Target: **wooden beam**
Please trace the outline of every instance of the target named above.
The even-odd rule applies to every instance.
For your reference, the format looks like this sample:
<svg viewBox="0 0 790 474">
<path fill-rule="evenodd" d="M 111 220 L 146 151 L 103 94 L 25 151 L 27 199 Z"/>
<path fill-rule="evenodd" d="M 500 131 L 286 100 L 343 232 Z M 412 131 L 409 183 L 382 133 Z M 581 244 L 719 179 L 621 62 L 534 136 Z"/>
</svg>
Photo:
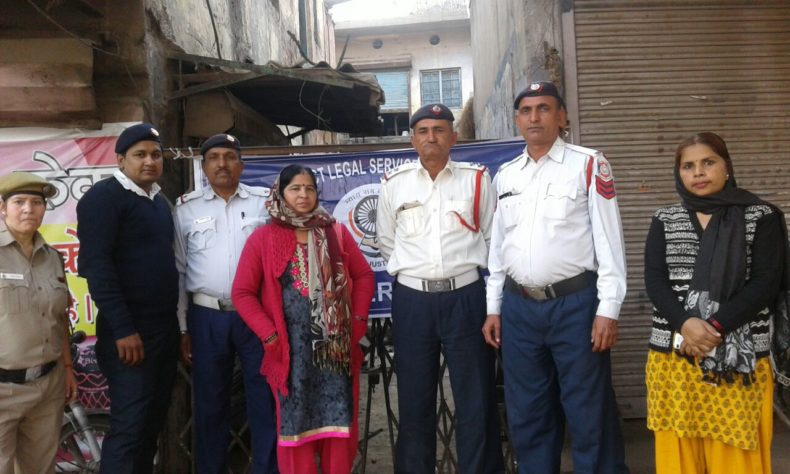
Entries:
<svg viewBox="0 0 790 474">
<path fill-rule="evenodd" d="M 2 97 L 2 111 L 7 112 L 23 112 L 44 111 L 49 113 L 87 111 L 96 111 L 96 104 L 92 88 L 88 87 L 0 87 L 0 97 Z"/>
<path fill-rule="evenodd" d="M 167 100 L 174 100 L 183 98 L 197 94 L 210 91 L 256 78 L 263 76 L 258 73 L 248 73 L 246 74 L 239 74 L 234 77 L 228 77 L 211 82 L 204 83 L 199 85 L 192 86 L 181 89 L 170 94 Z"/>
<path fill-rule="evenodd" d="M 11 64 L 47 64 L 51 66 L 55 64 L 81 64 L 93 67 L 93 52 L 90 46 L 74 38 L 19 38 L 17 39 L 4 39 L 0 41 L 0 63 Z"/>
<path fill-rule="evenodd" d="M 61 128 L 75 128 L 100 129 L 102 125 L 102 121 L 97 118 L 94 113 L 76 113 L 72 112 L 62 113 L 54 113 L 37 111 L 15 112 L 0 111 L 0 127 L 7 128 L 30 126 Z"/>
<path fill-rule="evenodd" d="M 92 85 L 92 68 L 86 65 L 76 64 L 4 64 L 0 63 L 0 84 L 4 87 L 79 87 Z"/>
</svg>

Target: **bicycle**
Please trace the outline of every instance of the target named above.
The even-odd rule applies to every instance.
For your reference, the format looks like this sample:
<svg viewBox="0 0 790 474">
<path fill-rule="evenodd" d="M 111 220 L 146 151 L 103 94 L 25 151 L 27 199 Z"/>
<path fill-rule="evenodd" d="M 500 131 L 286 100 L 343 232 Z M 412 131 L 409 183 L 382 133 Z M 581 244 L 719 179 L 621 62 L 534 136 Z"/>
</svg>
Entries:
<svg viewBox="0 0 790 474">
<path fill-rule="evenodd" d="M 101 458 L 101 444 L 110 427 L 109 400 L 106 394 L 106 380 L 98 370 L 92 346 L 82 348 L 78 347 L 86 338 L 84 331 L 77 331 L 70 338 L 73 365 L 77 376 L 80 394 L 77 400 L 66 406 L 56 458 L 55 473 L 98 473 Z"/>
</svg>

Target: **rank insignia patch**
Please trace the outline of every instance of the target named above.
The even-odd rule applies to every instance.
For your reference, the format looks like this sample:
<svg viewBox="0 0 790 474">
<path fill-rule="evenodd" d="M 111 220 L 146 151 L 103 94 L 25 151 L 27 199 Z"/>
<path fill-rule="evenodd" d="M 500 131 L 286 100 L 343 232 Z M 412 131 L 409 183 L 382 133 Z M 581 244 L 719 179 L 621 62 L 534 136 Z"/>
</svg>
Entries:
<svg viewBox="0 0 790 474">
<path fill-rule="evenodd" d="M 610 200 L 616 196 L 614 181 L 609 164 L 604 160 L 598 160 L 597 165 L 598 171 L 595 177 L 596 185 L 596 192 L 607 200 Z"/>
</svg>

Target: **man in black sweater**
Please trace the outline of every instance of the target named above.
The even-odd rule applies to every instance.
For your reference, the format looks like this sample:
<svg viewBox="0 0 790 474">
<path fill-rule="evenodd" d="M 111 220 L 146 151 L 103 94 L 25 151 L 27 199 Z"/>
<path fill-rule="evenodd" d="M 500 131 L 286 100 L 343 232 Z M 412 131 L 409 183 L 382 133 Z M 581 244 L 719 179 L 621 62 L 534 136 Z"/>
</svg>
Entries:
<svg viewBox="0 0 790 474">
<path fill-rule="evenodd" d="M 87 279 L 91 296 L 98 308 L 96 353 L 101 370 L 107 376 L 111 401 L 111 429 L 103 444 L 101 473 L 152 473 L 158 434 L 164 423 L 176 370 L 178 331 L 176 312 L 178 292 L 178 279 L 173 248 L 174 230 L 170 210 L 156 182 L 163 172 L 163 156 L 158 131 L 149 124 L 139 124 L 128 128 L 119 137 L 115 148 L 119 167 L 111 178 L 96 183 L 78 203 L 79 274 Z"/>
</svg>

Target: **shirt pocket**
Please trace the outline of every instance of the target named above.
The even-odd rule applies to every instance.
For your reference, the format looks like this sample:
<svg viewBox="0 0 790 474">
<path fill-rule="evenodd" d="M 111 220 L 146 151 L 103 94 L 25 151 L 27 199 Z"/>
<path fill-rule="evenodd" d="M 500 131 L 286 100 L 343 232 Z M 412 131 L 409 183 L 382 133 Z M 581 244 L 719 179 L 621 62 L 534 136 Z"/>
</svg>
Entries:
<svg viewBox="0 0 790 474">
<path fill-rule="evenodd" d="M 20 279 L 0 279 L 0 308 L 7 314 L 19 314 L 32 303 L 29 298 L 27 281 Z"/>
<path fill-rule="evenodd" d="M 498 204 L 498 208 L 497 212 L 500 212 L 503 225 L 506 230 L 509 230 L 515 227 L 523 217 L 524 208 L 521 200 L 514 195 L 513 196 L 509 196 L 500 200 Z"/>
<path fill-rule="evenodd" d="M 59 314 L 67 309 L 69 305 L 69 292 L 67 284 L 56 279 L 50 281 L 49 287 L 51 292 L 50 300 L 52 309 Z"/>
<path fill-rule="evenodd" d="M 469 230 L 462 224 L 461 219 L 469 226 L 474 227 L 474 219 L 472 209 L 472 202 L 463 200 L 449 200 L 445 209 L 445 223 L 447 228 L 453 231 Z"/>
<path fill-rule="evenodd" d="M 187 247 L 189 252 L 198 252 L 213 247 L 216 239 L 216 219 L 212 218 L 205 221 L 193 222 L 190 226 L 186 235 Z"/>
<path fill-rule="evenodd" d="M 566 218 L 574 206 L 578 191 L 577 186 L 573 183 L 548 183 L 546 189 L 544 197 L 544 204 L 543 215 L 548 218 L 561 219 Z"/>
<path fill-rule="evenodd" d="M 406 236 L 414 236 L 419 234 L 423 228 L 424 212 L 424 207 L 420 204 L 418 204 L 413 207 L 405 208 L 398 211 L 396 215 L 396 232 L 401 235 Z"/>
<path fill-rule="evenodd" d="M 264 224 L 265 224 L 265 218 L 257 216 L 244 216 L 241 221 L 241 229 L 245 236 L 245 237 L 249 237 L 253 233 L 255 229 Z"/>
</svg>

